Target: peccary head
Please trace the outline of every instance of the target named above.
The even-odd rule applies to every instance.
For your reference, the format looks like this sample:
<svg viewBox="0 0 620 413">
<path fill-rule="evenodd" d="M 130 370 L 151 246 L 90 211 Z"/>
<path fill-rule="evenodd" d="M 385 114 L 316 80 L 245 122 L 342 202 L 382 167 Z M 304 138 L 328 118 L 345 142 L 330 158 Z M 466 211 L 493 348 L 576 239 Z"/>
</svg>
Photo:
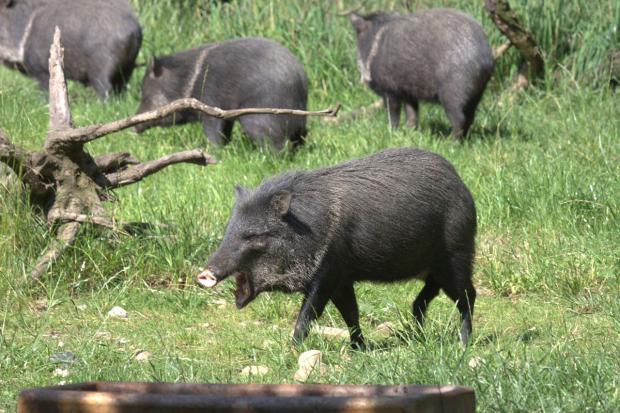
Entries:
<svg viewBox="0 0 620 413">
<path fill-rule="evenodd" d="M 290 277 L 286 276 L 292 266 L 293 261 L 290 257 L 293 253 L 295 244 L 294 233 L 290 225 L 289 216 L 292 194 L 286 190 L 265 191 L 260 188 L 254 191 L 246 190 L 238 186 L 236 190 L 236 201 L 222 242 L 219 248 L 208 260 L 207 268 L 198 275 L 198 283 L 205 288 L 211 288 L 229 276 L 234 275 L 236 282 L 235 298 L 237 308 L 243 308 L 261 292 L 273 290 L 290 291 L 295 289 L 290 287 Z"/>
<path fill-rule="evenodd" d="M 169 58 L 154 58 L 148 65 L 143 80 L 141 102 L 137 111 L 138 114 L 156 109 L 182 97 L 182 91 L 184 87 L 178 71 L 171 62 Z M 163 127 L 186 123 L 190 120 L 191 115 L 186 112 L 178 112 L 174 114 L 158 120 L 142 124 L 135 127 L 136 132 L 140 133 L 149 128 L 155 126 L 161 126 Z"/>
<path fill-rule="evenodd" d="M 358 48 L 358 56 L 357 61 L 362 77 L 362 81 L 369 81 L 371 76 L 367 73 L 368 69 L 366 63 L 373 47 L 378 32 L 384 24 L 401 16 L 395 12 L 376 12 L 366 16 L 362 16 L 356 13 L 349 13 L 349 19 L 356 31 L 357 44 Z"/>
</svg>

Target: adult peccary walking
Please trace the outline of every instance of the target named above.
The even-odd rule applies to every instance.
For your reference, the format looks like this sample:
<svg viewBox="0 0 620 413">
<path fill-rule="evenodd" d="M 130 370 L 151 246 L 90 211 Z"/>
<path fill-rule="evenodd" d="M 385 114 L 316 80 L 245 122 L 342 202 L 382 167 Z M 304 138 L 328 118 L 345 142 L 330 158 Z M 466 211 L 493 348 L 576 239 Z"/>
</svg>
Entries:
<svg viewBox="0 0 620 413">
<path fill-rule="evenodd" d="M 363 82 L 384 99 L 391 127 L 398 127 L 401 109 L 405 105 L 408 127 L 415 127 L 417 120 L 419 101 L 440 102 L 452 124 L 452 134 L 456 137 L 465 136 L 474 120 L 475 112 L 494 67 L 494 58 L 486 36 L 480 24 L 470 16 L 460 11 L 451 9 L 430 9 L 405 15 L 379 12 L 364 17 L 354 13 L 348 15 L 356 31 L 358 48 L 358 64 Z"/>
<path fill-rule="evenodd" d="M 425 281 L 425 285 L 413 303 L 413 313 L 420 326 L 428 305 L 441 289 L 456 303 L 462 317 L 461 340 L 466 344 L 471 333 L 473 311 L 476 293 L 472 283 L 476 213 L 472 196 L 450 163 L 439 155 L 418 149 L 403 148 L 385 150 L 374 155 L 330 167 L 304 172 L 290 172 L 270 179 L 254 190 L 236 188 L 236 202 L 220 247 L 209 259 L 206 269 L 198 275 L 198 282 L 204 287 L 212 287 L 233 274 L 236 278 L 236 306 L 241 309 L 264 291 L 303 292 L 304 298 L 294 331 L 294 339 L 298 342 L 307 336 L 311 322 L 320 317 L 328 301 L 332 301 L 342 315 L 349 329 L 353 345 L 362 347 L 364 343 L 353 285 L 356 281 L 389 282 L 415 278 Z"/>
<path fill-rule="evenodd" d="M 128 2 L 124 0 L 102 1 L 88 0 L 0 0 L 0 61 L 37 80 L 41 88 L 47 91 L 49 79 L 48 64 L 49 52 L 55 26 L 61 29 L 64 52 L 64 71 L 67 78 L 92 86 L 102 99 L 106 99 L 111 91 L 121 92 L 130 78 L 135 65 L 135 59 L 141 46 L 142 32 L 136 16 Z"/>
<path fill-rule="evenodd" d="M 154 109 L 179 98 L 193 97 L 207 104 L 226 109 L 251 108 L 285 108 L 305 110 L 307 105 L 307 76 L 299 60 L 285 47 L 273 41 L 262 38 L 243 38 L 209 44 L 156 59 L 151 63 L 143 80 L 142 100 L 137 113 Z M 281 150 L 288 138 L 295 145 L 301 143 L 306 132 L 306 118 L 299 116 L 265 115 L 247 115 L 238 119 L 246 135 L 258 143 L 270 143 L 277 150 Z M 155 122 L 141 126 L 135 130 L 140 132 L 151 126 L 166 126 L 202 120 L 204 133 L 214 143 L 221 145 L 230 142 L 234 120 L 223 120 L 189 111 L 185 111 Z"/>
</svg>

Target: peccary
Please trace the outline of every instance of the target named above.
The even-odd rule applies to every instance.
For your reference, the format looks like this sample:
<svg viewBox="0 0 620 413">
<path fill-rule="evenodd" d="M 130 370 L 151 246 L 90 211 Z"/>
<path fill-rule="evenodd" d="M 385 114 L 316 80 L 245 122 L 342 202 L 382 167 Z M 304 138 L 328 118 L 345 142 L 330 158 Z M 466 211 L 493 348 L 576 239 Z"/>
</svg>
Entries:
<svg viewBox="0 0 620 413">
<path fill-rule="evenodd" d="M 19 69 L 23 73 L 36 79 L 42 89 L 47 91 L 49 79 L 48 64 L 50 46 L 56 25 L 61 29 L 61 40 L 64 51 L 64 68 L 66 78 L 92 86 L 104 101 L 111 91 L 119 92 L 124 89 L 133 71 L 142 40 L 142 32 L 136 17 L 128 2 L 124 0 L 105 1 L 87 0 L 1 0 L 0 5 L 0 60 L 8 66 Z"/>
<path fill-rule="evenodd" d="M 306 110 L 307 101 L 307 78 L 301 62 L 287 49 L 274 41 L 262 38 L 243 38 L 217 43 L 212 43 L 153 60 L 144 77 L 142 89 L 142 100 L 137 113 L 154 109 L 180 98 L 193 97 L 207 104 L 226 109 L 274 107 Z M 306 132 L 306 117 L 277 115 L 247 115 L 238 119 L 246 135 L 260 144 L 271 143 L 276 150 L 281 150 L 288 138 L 296 145 L 301 143 Z M 214 143 L 222 145 L 230 141 L 234 120 L 223 120 L 190 111 L 186 111 L 136 128 L 139 133 L 151 126 L 166 126 L 202 120 L 204 134 Z"/>
<path fill-rule="evenodd" d="M 405 15 L 379 12 L 364 17 L 354 13 L 349 14 L 349 18 L 357 33 L 358 61 L 362 79 L 373 91 L 383 98 L 388 113 L 390 125 L 395 128 L 399 125 L 401 108 L 405 105 L 408 127 L 416 126 L 419 101 L 440 102 L 452 124 L 452 134 L 456 137 L 465 136 L 474 120 L 475 112 L 494 67 L 494 58 L 484 31 L 477 21 L 463 12 L 451 9 L 430 9 Z"/>
<path fill-rule="evenodd" d="M 307 336 L 311 322 L 320 317 L 330 298 L 348 325 L 353 346 L 363 347 L 364 341 L 359 324 L 359 315 L 353 284 L 357 281 L 391 282 L 413 278 L 423 280 L 425 285 L 413 303 L 413 314 L 421 327 L 428 303 L 442 290 L 456 303 L 462 317 L 461 340 L 466 343 L 471 333 L 471 321 L 476 293 L 471 281 L 476 227 L 476 213 L 472 196 L 450 163 L 439 155 L 418 149 L 404 148 L 385 150 L 374 155 L 330 167 L 304 172 L 291 172 L 269 179 L 254 191 L 236 187 L 236 202 L 221 245 L 209 259 L 205 270 L 198 275 L 199 285 L 210 288 L 233 274 L 236 279 L 236 306 L 241 309 L 264 291 L 303 292 L 304 298 L 294 331 L 294 338 L 298 343 Z"/>
</svg>

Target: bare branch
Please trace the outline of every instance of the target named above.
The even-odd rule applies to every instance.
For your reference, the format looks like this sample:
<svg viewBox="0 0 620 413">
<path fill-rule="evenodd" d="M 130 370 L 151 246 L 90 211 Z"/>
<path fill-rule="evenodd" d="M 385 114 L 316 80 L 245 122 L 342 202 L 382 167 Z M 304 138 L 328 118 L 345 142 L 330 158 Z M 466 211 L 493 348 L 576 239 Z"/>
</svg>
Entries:
<svg viewBox="0 0 620 413">
<path fill-rule="evenodd" d="M 60 211 L 56 210 L 48 215 L 48 221 L 70 221 L 82 223 L 87 223 L 102 226 L 111 229 L 115 230 L 119 230 L 119 226 L 115 224 L 115 222 L 105 217 L 74 213 L 65 211 Z"/>
<path fill-rule="evenodd" d="M 503 44 L 493 50 L 493 55 L 495 60 L 496 60 L 502 56 L 512 45 L 512 43 L 508 40 Z"/>
<path fill-rule="evenodd" d="M 497 27 L 510 41 L 520 52 L 527 64 L 527 70 L 523 75 L 530 81 L 544 76 L 544 60 L 540 49 L 531 32 L 526 29 L 514 11 L 510 7 L 508 0 L 485 0 L 485 7 L 490 16 Z"/>
<path fill-rule="evenodd" d="M 125 169 L 130 165 L 139 164 L 139 161 L 135 158 L 128 152 L 117 152 L 98 156 L 95 158 L 95 162 L 99 168 L 102 173 L 110 173 L 119 171 Z"/>
<path fill-rule="evenodd" d="M 189 150 L 165 156 L 157 160 L 148 161 L 129 168 L 123 171 L 106 175 L 110 183 L 108 188 L 115 188 L 135 183 L 150 175 L 155 173 L 168 166 L 179 163 L 191 163 L 201 165 L 216 164 L 216 159 L 200 150 Z"/>
<path fill-rule="evenodd" d="M 64 67 L 63 60 L 65 55 L 60 43 L 60 29 L 56 26 L 52 45 L 50 49 L 49 70 L 50 77 L 49 82 L 49 131 L 51 132 L 66 129 L 72 127 L 71 115 L 67 92 L 67 88 L 64 73 Z"/>
<path fill-rule="evenodd" d="M 352 111 L 343 114 L 335 118 L 331 117 L 327 117 L 323 119 L 325 122 L 338 123 L 345 121 L 352 120 L 362 116 L 367 115 L 376 111 L 383 107 L 383 99 L 378 99 L 370 105 L 362 107 Z"/>
<path fill-rule="evenodd" d="M 291 115 L 304 116 L 336 116 L 340 106 L 319 111 L 307 111 L 291 109 L 259 108 L 249 108 L 230 110 L 224 110 L 217 107 L 207 105 L 194 98 L 185 98 L 176 100 L 156 110 L 142 113 L 120 120 L 104 124 L 95 125 L 67 130 L 55 135 L 53 139 L 58 142 L 77 143 L 84 143 L 89 142 L 109 134 L 141 124 L 150 122 L 170 115 L 176 112 L 189 109 L 198 111 L 211 116 L 222 119 L 231 119 L 246 115 L 253 114 Z"/>
<path fill-rule="evenodd" d="M 32 279 L 37 280 L 41 278 L 46 273 L 49 268 L 58 258 L 66 248 L 74 242 L 79 230 L 81 223 L 75 222 L 70 222 L 61 225 L 58 229 L 57 238 L 48 249 L 40 258 L 38 262 L 32 271 L 31 274 Z"/>
</svg>

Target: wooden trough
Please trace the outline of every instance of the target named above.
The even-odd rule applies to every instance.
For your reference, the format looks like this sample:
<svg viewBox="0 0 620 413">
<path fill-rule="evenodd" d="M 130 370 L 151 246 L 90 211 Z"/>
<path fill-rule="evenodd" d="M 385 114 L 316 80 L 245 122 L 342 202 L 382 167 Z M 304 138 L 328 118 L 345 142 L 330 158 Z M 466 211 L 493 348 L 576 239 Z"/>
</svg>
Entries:
<svg viewBox="0 0 620 413">
<path fill-rule="evenodd" d="M 21 392 L 18 402 L 18 413 L 136 413 L 140 412 L 161 413 L 176 412 L 180 413 L 209 412 L 295 412 L 318 413 L 352 412 L 377 413 L 383 412 L 398 413 L 471 413 L 475 411 L 475 397 L 473 389 L 453 386 L 381 385 L 316 385 L 226 384 L 136 383 L 114 382 L 88 382 L 79 384 L 30 389 Z"/>
</svg>

